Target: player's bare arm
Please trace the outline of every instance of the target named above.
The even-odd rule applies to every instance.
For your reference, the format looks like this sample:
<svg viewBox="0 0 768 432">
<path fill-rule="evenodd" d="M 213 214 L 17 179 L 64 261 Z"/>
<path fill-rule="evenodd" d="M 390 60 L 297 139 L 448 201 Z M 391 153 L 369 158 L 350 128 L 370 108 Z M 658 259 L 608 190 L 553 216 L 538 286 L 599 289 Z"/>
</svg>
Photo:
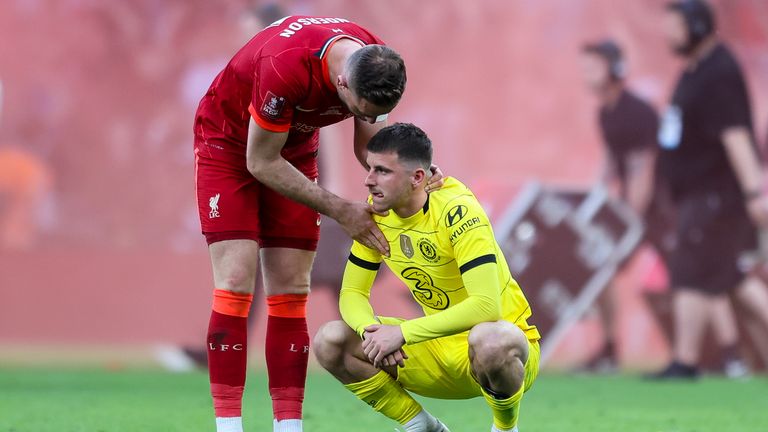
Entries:
<svg viewBox="0 0 768 432">
<path fill-rule="evenodd" d="M 308 206 L 338 221 L 352 238 L 359 241 L 369 247 L 377 250 L 384 255 L 388 255 L 388 245 L 383 235 L 371 218 L 373 211 L 369 205 L 345 200 L 324 189 L 311 181 L 281 156 L 281 152 L 289 132 L 272 132 L 262 128 L 251 118 L 246 152 L 247 156 L 247 168 L 252 175 L 266 185 L 284 196 Z"/>
<path fill-rule="evenodd" d="M 730 162 L 733 167 L 746 198 L 748 212 L 756 225 L 764 227 L 768 226 L 768 195 L 763 194 L 763 174 L 756 154 L 752 146 L 752 139 L 749 130 L 744 127 L 733 127 L 725 130 L 721 136 Z"/>
</svg>

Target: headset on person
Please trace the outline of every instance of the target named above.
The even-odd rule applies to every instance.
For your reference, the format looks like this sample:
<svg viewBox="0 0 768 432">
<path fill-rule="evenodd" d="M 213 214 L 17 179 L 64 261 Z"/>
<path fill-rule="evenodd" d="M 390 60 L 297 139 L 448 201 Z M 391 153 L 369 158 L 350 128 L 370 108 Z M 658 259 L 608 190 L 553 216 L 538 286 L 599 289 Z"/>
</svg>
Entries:
<svg viewBox="0 0 768 432">
<path fill-rule="evenodd" d="M 667 3 L 667 10 L 678 12 L 684 17 L 688 31 L 688 41 L 686 49 L 691 50 L 697 46 L 706 38 L 715 32 L 716 28 L 714 14 L 710 6 L 706 1 L 700 0 L 678 0 Z"/>
</svg>

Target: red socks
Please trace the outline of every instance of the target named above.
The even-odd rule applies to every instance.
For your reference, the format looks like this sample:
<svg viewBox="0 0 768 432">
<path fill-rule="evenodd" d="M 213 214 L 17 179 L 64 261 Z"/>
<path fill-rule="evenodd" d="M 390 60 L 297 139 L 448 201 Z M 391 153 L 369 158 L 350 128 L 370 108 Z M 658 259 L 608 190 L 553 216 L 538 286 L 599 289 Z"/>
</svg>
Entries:
<svg viewBox="0 0 768 432">
<path fill-rule="evenodd" d="M 302 407 L 309 354 L 309 337 L 306 320 L 306 312 L 307 294 L 287 294 L 267 297 L 268 311 L 268 318 L 266 340 L 266 360 L 269 378 L 269 389 L 273 402 L 273 412 L 275 420 L 302 419 Z"/>
<path fill-rule="evenodd" d="M 213 308 L 210 319 L 207 337 L 208 359 L 210 383 L 216 417 L 241 417 L 243 387 L 245 383 L 247 355 L 247 317 L 254 295 L 236 293 L 226 290 L 214 289 Z"/>
<path fill-rule="evenodd" d="M 309 337 L 306 320 L 307 294 L 288 294 L 267 297 L 268 317 L 266 341 L 266 357 L 269 379 L 269 389 L 273 402 L 273 412 L 275 420 L 301 419 L 309 350 Z M 241 417 L 242 398 L 246 375 L 247 349 L 247 316 L 254 296 L 216 289 L 207 337 L 209 374 L 215 413 L 216 417 Z"/>
</svg>

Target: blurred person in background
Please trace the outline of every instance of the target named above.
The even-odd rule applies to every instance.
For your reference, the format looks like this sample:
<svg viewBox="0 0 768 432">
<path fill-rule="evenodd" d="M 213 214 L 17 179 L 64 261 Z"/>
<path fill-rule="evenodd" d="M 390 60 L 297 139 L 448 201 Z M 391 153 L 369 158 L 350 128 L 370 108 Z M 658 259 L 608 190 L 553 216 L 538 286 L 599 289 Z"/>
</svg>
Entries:
<svg viewBox="0 0 768 432">
<path fill-rule="evenodd" d="M 644 219 L 645 227 L 645 241 L 652 245 L 666 263 L 666 255 L 670 248 L 670 219 L 666 211 L 668 207 L 664 205 L 663 192 L 655 180 L 654 170 L 657 153 L 658 116 L 652 106 L 627 88 L 625 63 L 622 51 L 613 40 L 607 39 L 584 45 L 582 63 L 585 83 L 598 99 L 599 106 L 598 119 L 606 156 L 600 182 Z M 605 337 L 603 347 L 586 363 L 586 369 L 599 372 L 609 372 L 615 370 L 618 364 L 615 341 L 616 325 L 615 318 L 618 295 L 615 284 L 610 284 L 597 301 Z"/>
<path fill-rule="evenodd" d="M 738 62 L 730 50 L 715 34 L 715 17 L 708 4 L 700 0 L 668 2 L 662 28 L 672 49 L 685 60 L 685 65 L 664 115 L 659 133 L 660 150 L 659 159 L 660 173 L 668 183 L 677 212 L 676 245 L 670 261 L 671 284 L 674 290 L 673 306 L 674 334 L 672 361 L 667 367 L 652 376 L 656 378 L 694 378 L 699 374 L 698 365 L 705 329 L 711 323 L 718 343 L 724 351 L 726 373 L 733 377 L 748 373 L 738 354 L 739 335 L 729 293 L 768 331 L 768 291 L 758 278 L 749 276 L 741 258 L 758 247 L 758 227 L 768 228 L 768 197 L 764 190 L 764 176 L 754 141 L 750 102 L 744 77 Z"/>
<path fill-rule="evenodd" d="M 196 191 L 203 234 L 209 246 L 215 290 L 207 337 L 209 373 L 218 432 L 243 432 L 241 411 L 247 359 L 247 322 L 260 260 L 267 301 L 266 363 L 273 406 L 275 432 L 297 432 L 302 430 L 302 412 L 309 348 L 306 314 L 311 272 L 319 235 L 320 213 L 336 219 L 352 238 L 388 256 L 388 244 L 371 217 L 374 212 L 368 203 L 347 201 L 317 186 L 318 129 L 354 117 L 354 151 L 360 164 L 367 167 L 365 146 L 372 135 L 385 126 L 388 113 L 397 105 L 405 89 L 406 75 L 402 58 L 368 30 L 345 19 L 292 16 L 276 21 L 251 39 L 216 77 L 200 103 L 195 120 Z M 438 188 L 441 176 L 438 171 L 432 186 Z"/>
<path fill-rule="evenodd" d="M 27 249 L 33 246 L 40 232 L 42 216 L 46 203 L 50 198 L 52 187 L 52 175 L 48 166 L 44 161 L 27 151 L 0 141 L 0 249 L 17 250 Z M 2 124 L 3 96 L 3 83 L 0 79 L 0 127 Z"/>
<path fill-rule="evenodd" d="M 34 245 L 40 233 L 44 209 L 50 197 L 52 188 L 52 175 L 46 163 L 34 155 L 24 150 L 7 146 L 0 146 L 0 248 L 14 250 L 28 249 Z"/>
</svg>

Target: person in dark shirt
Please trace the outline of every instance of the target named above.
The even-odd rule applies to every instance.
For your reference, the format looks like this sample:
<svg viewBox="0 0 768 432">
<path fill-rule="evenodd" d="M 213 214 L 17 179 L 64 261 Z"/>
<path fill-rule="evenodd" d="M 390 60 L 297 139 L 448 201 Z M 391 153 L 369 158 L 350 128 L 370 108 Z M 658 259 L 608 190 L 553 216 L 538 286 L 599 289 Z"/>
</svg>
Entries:
<svg viewBox="0 0 768 432">
<path fill-rule="evenodd" d="M 599 100 L 599 125 L 606 155 L 601 182 L 643 218 L 645 225 L 645 239 L 664 259 L 670 247 L 670 220 L 665 211 L 659 185 L 655 183 L 654 168 L 658 150 L 657 137 L 658 117 L 653 107 L 633 93 L 626 85 L 623 54 L 619 46 L 611 39 L 584 45 L 582 51 L 583 80 Z M 617 362 L 614 339 L 615 328 L 616 288 L 612 283 L 597 301 L 605 335 L 603 347 L 586 364 L 586 369 L 600 372 L 615 371 Z"/>
<path fill-rule="evenodd" d="M 747 372 L 737 355 L 738 334 L 729 294 L 739 301 L 768 329 L 768 292 L 758 279 L 750 276 L 742 258 L 746 253 L 757 249 L 758 227 L 768 227 L 768 197 L 763 189 L 763 172 L 755 147 L 750 103 L 743 73 L 731 50 L 716 37 L 713 10 L 702 0 L 671 1 L 667 6 L 664 27 L 667 39 L 674 51 L 685 59 L 686 64 L 677 84 L 659 130 L 659 173 L 668 183 L 678 216 L 676 230 L 677 245 L 671 259 L 671 282 L 674 289 L 673 311 L 675 336 L 671 363 L 653 377 L 662 378 L 692 378 L 698 375 L 697 365 L 704 332 L 710 321 L 726 358 L 726 373 L 733 376 Z"/>
</svg>

